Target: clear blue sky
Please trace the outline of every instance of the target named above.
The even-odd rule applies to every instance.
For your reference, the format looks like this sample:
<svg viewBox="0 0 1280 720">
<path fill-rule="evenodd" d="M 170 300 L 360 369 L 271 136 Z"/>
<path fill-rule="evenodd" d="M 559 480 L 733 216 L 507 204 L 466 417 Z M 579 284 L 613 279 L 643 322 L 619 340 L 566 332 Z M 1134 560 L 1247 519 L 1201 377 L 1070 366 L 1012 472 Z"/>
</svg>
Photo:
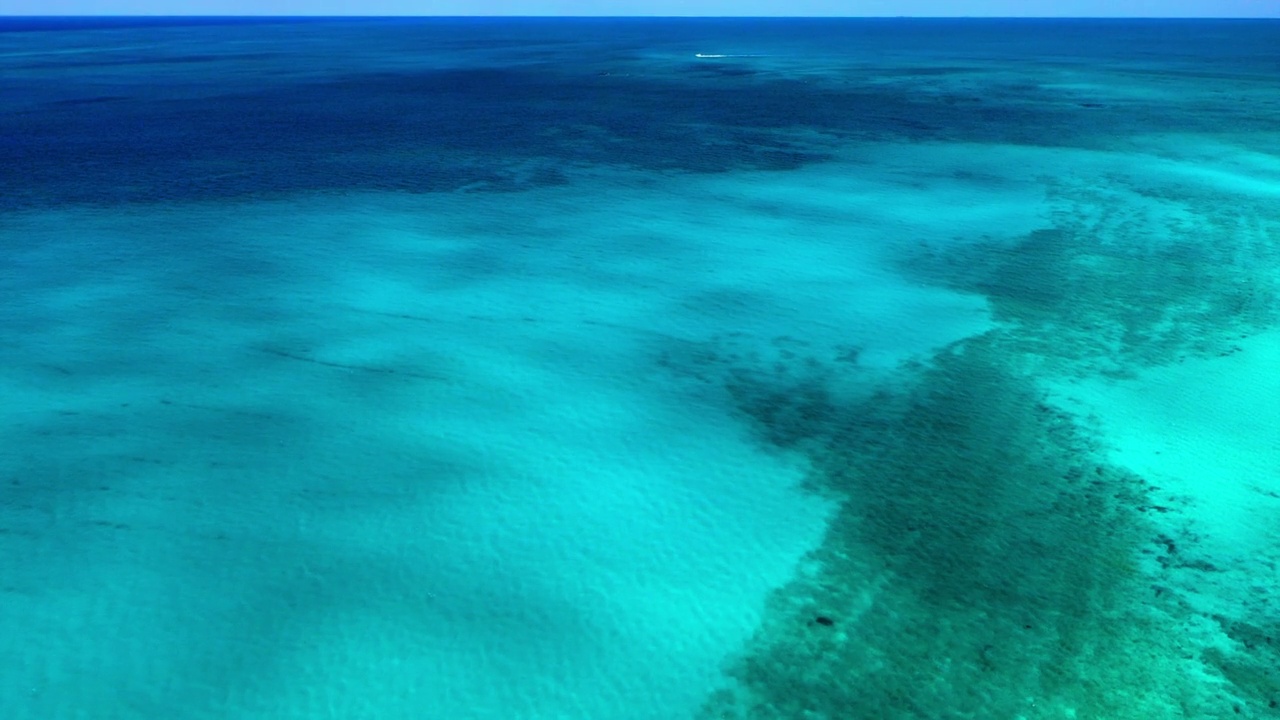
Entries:
<svg viewBox="0 0 1280 720">
<path fill-rule="evenodd" d="M 896 15 L 941 16 L 1231 17 L 1257 17 L 1280 18 L 1280 0 L 54 0 L 0 0 L 0 14 L 111 14 L 356 15 L 736 15 L 891 16 Z"/>
</svg>

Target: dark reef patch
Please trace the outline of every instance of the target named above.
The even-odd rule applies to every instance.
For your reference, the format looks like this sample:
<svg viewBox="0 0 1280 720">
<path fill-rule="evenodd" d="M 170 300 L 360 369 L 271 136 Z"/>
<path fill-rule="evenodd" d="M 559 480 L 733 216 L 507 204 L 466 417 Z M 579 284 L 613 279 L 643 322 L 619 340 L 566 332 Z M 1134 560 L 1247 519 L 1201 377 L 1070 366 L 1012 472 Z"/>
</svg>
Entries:
<svg viewBox="0 0 1280 720">
<path fill-rule="evenodd" d="M 1230 642 L 1202 652 L 1187 633 L 1211 623 L 1164 580 L 1183 566 L 1212 573 L 1213 563 L 1176 561 L 1196 537 L 1180 525 L 1179 512 L 1141 477 L 1113 463 L 1095 421 L 1066 412 L 1046 391 L 1045 379 L 1128 376 L 1145 368 L 1231 353 L 1241 337 L 1274 327 L 1280 317 L 1280 252 L 1271 238 L 1279 220 L 1275 208 L 1203 189 L 1144 186 L 1132 179 L 1111 177 L 1109 187 L 1048 181 L 1054 225 L 1020 237 L 901 246 L 900 269 L 915 280 L 989 298 L 998 328 L 943 349 L 934 356 L 883 376 L 793 339 L 745 351 L 743 338 L 730 338 L 668 359 L 668 364 L 723 390 L 763 447 L 801 455 L 810 468 L 805 487 L 838 505 L 821 546 L 805 559 L 793 580 L 770 596 L 765 621 L 728 668 L 728 682 L 704 704 L 702 719 L 851 718 L 1214 718 L 1275 716 L 1279 688 L 1275 615 L 1255 608 L 1249 621 L 1220 618 Z M 1177 217 L 1195 207 L 1196 222 Z M 842 619 L 828 627 L 817 616 Z"/>
<path fill-rule="evenodd" d="M 932 717 L 930 708 L 951 707 L 955 717 L 1015 717 L 1032 697 L 1084 710 L 1087 717 L 1124 717 L 1130 707 L 1155 712 L 1165 700 L 1163 679 L 1133 680 L 1124 660 L 1138 649 L 1163 653 L 1168 634 L 1153 631 L 1130 602 L 1143 586 L 1136 555 L 1154 532 L 1138 509 L 1149 490 L 1140 478 L 1106 464 L 1091 433 L 1073 418 L 1047 404 L 1034 382 L 1009 369 L 998 332 L 955 345 L 915 371 L 912 383 L 866 391 L 861 399 L 823 385 L 828 375 L 811 365 L 802 373 L 730 370 L 728 390 L 763 442 L 803 454 L 810 461 L 809 489 L 837 500 L 839 508 L 821 547 L 805 563 L 811 568 L 772 596 L 768 619 L 729 671 L 734 684 L 711 698 L 704 718 L 871 718 Z M 1124 698 L 1105 691 L 1124 679 Z M 838 614 L 846 621 L 822 623 Z"/>
<path fill-rule="evenodd" d="M 1139 368 L 1173 364 L 1190 357 L 1216 357 L 1234 352 L 1240 339 L 1280 324 L 1280 249 L 1270 237 L 1280 222 L 1274 207 L 1224 192 L 1145 186 L 1132 178 L 1112 177 L 1106 189 L 1055 181 L 1048 183 L 1050 204 L 1068 209 L 1056 215 L 1053 225 L 1010 240 L 960 241 L 946 248 L 919 244 L 902 250 L 898 267 L 911 278 L 988 298 L 996 318 L 1015 330 L 1002 338 L 1008 352 L 1034 359 L 1048 370 L 1073 375 L 1124 376 Z M 1178 218 L 1189 207 L 1199 216 L 1194 224 Z"/>
</svg>

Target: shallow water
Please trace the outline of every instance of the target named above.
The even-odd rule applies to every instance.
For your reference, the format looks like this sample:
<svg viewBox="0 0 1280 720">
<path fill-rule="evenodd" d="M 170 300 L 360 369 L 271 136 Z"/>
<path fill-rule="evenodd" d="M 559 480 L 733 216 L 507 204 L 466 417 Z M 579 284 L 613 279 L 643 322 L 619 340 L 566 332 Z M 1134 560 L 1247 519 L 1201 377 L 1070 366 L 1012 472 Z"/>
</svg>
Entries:
<svg viewBox="0 0 1280 720">
<path fill-rule="evenodd" d="M 1280 551 L 1280 91 L 1280 22 L 1178 21 L 492 20 L 4 21 L 0 33 L 0 324 L 0 656 L 0 705 L 13 720 L 76 718 L 1153 718 L 1280 717 L 1280 616 L 1275 605 Z"/>
</svg>

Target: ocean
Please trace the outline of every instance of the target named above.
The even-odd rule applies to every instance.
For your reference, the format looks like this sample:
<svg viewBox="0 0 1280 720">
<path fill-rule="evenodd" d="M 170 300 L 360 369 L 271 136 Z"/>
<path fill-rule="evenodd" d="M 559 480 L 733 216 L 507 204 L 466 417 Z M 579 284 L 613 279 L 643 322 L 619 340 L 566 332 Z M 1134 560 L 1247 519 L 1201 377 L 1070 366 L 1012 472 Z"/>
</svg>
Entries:
<svg viewBox="0 0 1280 720">
<path fill-rule="evenodd" d="M 1280 716 L 1280 21 L 1110 20 L 394 18 L 0 18 L 0 669 L 4 720 L 482 720 L 1200 719 Z"/>
</svg>

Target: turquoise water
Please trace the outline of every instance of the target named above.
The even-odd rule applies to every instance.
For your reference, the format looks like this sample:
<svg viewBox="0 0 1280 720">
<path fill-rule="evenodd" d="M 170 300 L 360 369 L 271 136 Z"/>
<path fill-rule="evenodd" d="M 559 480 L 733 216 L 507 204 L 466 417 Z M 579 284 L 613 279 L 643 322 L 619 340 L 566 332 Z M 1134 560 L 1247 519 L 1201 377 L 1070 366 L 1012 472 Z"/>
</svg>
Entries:
<svg viewBox="0 0 1280 720">
<path fill-rule="evenodd" d="M 638 20 L 6 20 L 0 26 L 0 658 L 0 707 L 5 720 L 175 718 L 502 719 L 1280 718 L 1280 98 L 1278 22 Z"/>
</svg>

